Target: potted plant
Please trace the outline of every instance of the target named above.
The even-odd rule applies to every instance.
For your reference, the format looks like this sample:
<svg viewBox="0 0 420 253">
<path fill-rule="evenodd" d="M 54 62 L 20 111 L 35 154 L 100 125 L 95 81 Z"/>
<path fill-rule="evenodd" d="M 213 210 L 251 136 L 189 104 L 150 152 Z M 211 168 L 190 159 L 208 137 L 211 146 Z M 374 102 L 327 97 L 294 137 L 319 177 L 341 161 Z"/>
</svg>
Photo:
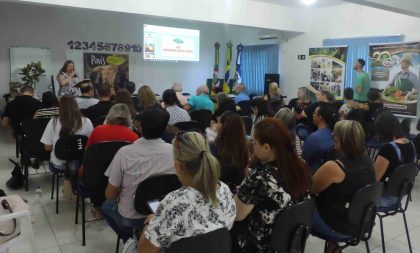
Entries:
<svg viewBox="0 0 420 253">
<path fill-rule="evenodd" d="M 23 76 L 22 79 L 25 85 L 28 85 L 36 89 L 36 85 L 39 81 L 40 77 L 44 75 L 45 71 L 42 67 L 41 62 L 37 62 L 37 63 L 32 62 L 25 67 L 20 69 L 21 72 L 19 74 Z"/>
</svg>

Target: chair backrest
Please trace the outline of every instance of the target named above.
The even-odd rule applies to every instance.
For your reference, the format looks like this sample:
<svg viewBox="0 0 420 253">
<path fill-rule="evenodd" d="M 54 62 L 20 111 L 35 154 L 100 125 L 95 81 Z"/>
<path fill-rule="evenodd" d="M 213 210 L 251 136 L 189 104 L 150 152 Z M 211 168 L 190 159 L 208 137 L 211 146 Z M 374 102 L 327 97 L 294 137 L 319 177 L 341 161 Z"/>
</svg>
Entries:
<svg viewBox="0 0 420 253">
<path fill-rule="evenodd" d="M 382 182 L 376 182 L 372 184 L 367 185 L 359 189 L 354 195 L 350 204 L 348 211 L 348 215 L 347 220 L 353 227 L 354 234 L 353 235 L 353 245 L 358 244 L 360 240 L 365 240 L 369 239 L 374 225 L 374 222 L 377 209 L 377 204 L 380 198 L 382 191 L 383 186 Z"/>
<path fill-rule="evenodd" d="M 415 138 L 412 141 L 414 145 L 416 150 L 417 156 L 419 156 L 420 152 L 420 134 L 417 134 Z"/>
<path fill-rule="evenodd" d="M 92 193 L 92 195 L 104 198 L 105 190 L 107 186 L 108 182 L 108 178 L 104 174 L 114 157 L 118 150 L 122 147 L 130 144 L 129 142 L 119 141 L 107 141 L 94 144 L 86 149 L 84 156 L 83 163 L 83 174 L 81 178 L 81 181 L 86 188 Z"/>
<path fill-rule="evenodd" d="M 253 101 L 254 97 L 259 96 L 255 93 L 250 93 L 249 95 L 251 101 L 252 99 Z"/>
<path fill-rule="evenodd" d="M 252 130 L 253 122 L 252 118 L 249 116 L 242 116 L 242 119 L 245 127 L 246 133 L 249 136 L 250 135 Z"/>
<path fill-rule="evenodd" d="M 196 121 L 194 120 L 190 120 L 192 121 L 179 122 L 173 125 L 177 128 L 182 131 L 189 131 L 195 129 L 201 129 L 201 128 L 200 124 Z"/>
<path fill-rule="evenodd" d="M 22 147 L 24 152 L 27 157 L 38 157 L 46 154 L 44 146 L 40 141 L 40 140 L 47 125 L 50 120 L 49 118 L 36 118 L 38 119 L 33 119 L 25 123 L 22 128 L 24 134 L 24 138 L 22 143 Z"/>
<path fill-rule="evenodd" d="M 87 136 L 83 135 L 75 134 L 77 135 L 72 135 L 61 137 L 59 138 L 55 144 L 54 150 L 55 154 L 55 155 L 58 159 L 67 161 L 78 160 L 82 162 L 85 149 L 85 148 L 88 138 Z"/>
<path fill-rule="evenodd" d="M 141 182 L 136 189 L 134 205 L 137 212 L 143 215 L 148 215 L 152 213 L 147 204 L 147 202 L 155 199 L 161 200 L 169 193 L 175 190 L 180 188 L 182 186 L 176 174 L 167 174 L 165 175 L 159 175 L 150 177 Z"/>
<path fill-rule="evenodd" d="M 417 166 L 414 162 L 410 163 L 403 164 L 397 167 L 392 173 L 386 186 L 386 192 L 389 196 L 398 197 L 402 197 L 410 193 L 414 184 L 415 178 L 417 174 Z"/>
<path fill-rule="evenodd" d="M 276 112 L 278 111 L 283 104 L 283 99 L 279 100 L 278 100 L 270 102 L 271 108 Z"/>
<path fill-rule="evenodd" d="M 225 228 L 216 230 L 200 235 L 179 240 L 171 244 L 169 248 L 164 251 L 167 253 L 198 253 L 196 252 L 205 253 L 231 253 L 231 237 L 230 232 Z"/>
<path fill-rule="evenodd" d="M 210 124 L 212 117 L 213 113 L 209 110 L 195 110 L 190 113 L 191 119 L 198 122 L 199 125 L 201 130 L 204 131 L 208 126 L 209 128 Z"/>
<path fill-rule="evenodd" d="M 251 101 L 240 101 L 237 105 L 242 109 L 239 112 L 240 115 L 243 116 L 251 116 L 252 112 L 252 106 Z"/>
<path fill-rule="evenodd" d="M 313 216 L 315 209 L 315 203 L 314 199 L 308 199 L 301 202 L 288 207 L 287 207 L 278 214 L 273 226 L 271 241 L 272 248 L 278 252 L 304 252 L 306 241 L 311 231 Z"/>
</svg>

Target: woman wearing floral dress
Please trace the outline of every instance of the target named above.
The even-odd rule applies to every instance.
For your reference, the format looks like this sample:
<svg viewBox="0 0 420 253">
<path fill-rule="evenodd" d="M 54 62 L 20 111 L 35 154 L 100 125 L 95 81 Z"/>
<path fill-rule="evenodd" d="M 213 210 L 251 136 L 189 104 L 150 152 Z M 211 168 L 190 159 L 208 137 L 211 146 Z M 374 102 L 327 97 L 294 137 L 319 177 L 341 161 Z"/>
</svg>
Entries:
<svg viewBox="0 0 420 253">
<path fill-rule="evenodd" d="M 219 181 L 220 167 L 218 161 L 210 152 L 208 145 L 204 136 L 196 132 L 189 132 L 178 134 L 173 141 L 173 145 L 176 173 L 183 187 L 168 194 L 160 203 L 155 215 L 148 216 L 145 222 L 145 228 L 141 237 L 138 242 L 138 253 L 158 253 L 161 248 L 168 248 L 173 243 L 181 239 L 208 233 L 223 228 L 231 229 L 235 218 L 236 209 L 232 194 L 227 185 Z"/>
<path fill-rule="evenodd" d="M 79 88 L 75 87 L 75 85 L 79 82 L 78 75 L 75 71 L 74 66 L 74 62 L 70 60 L 67 60 L 64 64 L 57 76 L 57 80 L 59 84 L 58 98 L 59 97 L 61 97 L 65 95 L 75 96 L 79 95 Z"/>
<path fill-rule="evenodd" d="M 255 155 L 258 160 L 251 168 L 249 174 L 239 187 L 235 200 L 237 206 L 236 221 L 244 221 L 239 225 L 234 227 L 233 232 L 235 243 L 238 252 L 262 252 L 266 253 L 275 252 L 271 247 L 271 234 L 273 224 L 278 214 L 286 207 L 301 200 L 309 190 L 310 186 L 310 172 L 305 162 L 297 157 L 290 134 L 284 123 L 277 119 L 268 118 L 262 120 L 255 125 L 254 138 L 253 142 Z"/>
</svg>

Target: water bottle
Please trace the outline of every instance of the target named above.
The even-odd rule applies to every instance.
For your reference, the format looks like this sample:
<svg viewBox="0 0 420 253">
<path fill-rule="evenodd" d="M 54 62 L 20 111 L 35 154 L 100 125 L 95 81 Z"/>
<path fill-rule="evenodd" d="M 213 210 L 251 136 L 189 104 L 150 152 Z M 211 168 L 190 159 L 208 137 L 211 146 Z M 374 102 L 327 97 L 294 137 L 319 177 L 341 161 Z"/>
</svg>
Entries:
<svg viewBox="0 0 420 253">
<path fill-rule="evenodd" d="M 36 190 L 35 191 L 35 204 L 39 204 L 41 203 L 42 195 L 43 194 L 42 190 L 40 186 L 37 186 Z"/>
</svg>

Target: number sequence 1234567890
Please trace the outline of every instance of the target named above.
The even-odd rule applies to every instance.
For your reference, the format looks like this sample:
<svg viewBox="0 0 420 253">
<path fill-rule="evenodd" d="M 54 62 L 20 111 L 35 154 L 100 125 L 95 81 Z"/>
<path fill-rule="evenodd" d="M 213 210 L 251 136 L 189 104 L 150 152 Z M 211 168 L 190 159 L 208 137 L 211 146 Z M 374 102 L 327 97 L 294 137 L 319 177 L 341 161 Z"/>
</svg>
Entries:
<svg viewBox="0 0 420 253">
<path fill-rule="evenodd" d="M 74 41 L 72 40 L 67 43 L 67 46 L 72 50 L 88 50 L 99 51 L 120 52 L 134 52 L 138 53 L 142 52 L 142 48 L 140 44 L 132 44 L 110 43 L 98 42 Z"/>
</svg>

